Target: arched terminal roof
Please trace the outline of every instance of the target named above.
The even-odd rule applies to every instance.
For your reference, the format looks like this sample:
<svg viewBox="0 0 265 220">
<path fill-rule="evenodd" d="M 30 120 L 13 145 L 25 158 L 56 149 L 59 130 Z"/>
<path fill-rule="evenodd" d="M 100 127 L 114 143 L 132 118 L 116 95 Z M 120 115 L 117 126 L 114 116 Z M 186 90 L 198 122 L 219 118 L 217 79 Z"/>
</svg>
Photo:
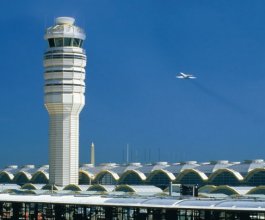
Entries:
<svg viewBox="0 0 265 220">
<path fill-rule="evenodd" d="M 1 171 L 0 174 L 0 183 L 11 183 L 14 178 L 14 174 L 13 174 L 8 171 Z"/>
<path fill-rule="evenodd" d="M 181 172 L 188 169 L 192 169 L 201 166 L 196 162 L 198 161 L 185 161 L 187 162 L 174 163 L 164 168 L 166 170 L 172 173 L 176 176 Z"/>
<path fill-rule="evenodd" d="M 253 169 L 246 175 L 244 180 L 245 184 L 253 186 L 264 185 L 265 185 L 265 168 L 261 167 L 263 168 L 255 168 Z"/>
<path fill-rule="evenodd" d="M 157 163 L 147 164 L 143 165 L 143 166 L 138 168 L 137 170 L 138 170 L 143 173 L 147 176 L 153 171 L 156 170 L 160 169 L 164 169 L 170 165 L 166 162 L 155 162 Z"/>
<path fill-rule="evenodd" d="M 127 176 L 131 174 L 135 174 L 136 176 L 140 178 L 141 181 L 145 181 L 146 179 L 146 175 L 140 171 L 135 169 L 131 169 L 133 170 L 126 170 L 120 177 L 119 182 L 123 182 L 123 181 Z"/>
<path fill-rule="evenodd" d="M 120 176 L 126 172 L 126 171 L 131 170 L 137 170 L 142 167 L 141 163 L 128 163 L 130 164 L 126 164 L 114 167 L 114 168 L 110 170 L 115 173 L 116 173 Z"/>
<path fill-rule="evenodd" d="M 253 189 L 253 187 L 244 186 L 240 186 L 234 187 L 236 186 L 229 186 L 226 185 L 222 186 L 218 186 L 210 192 L 214 194 L 221 193 L 228 195 L 246 195 L 249 191 Z"/>
<path fill-rule="evenodd" d="M 224 169 L 219 169 L 215 171 L 215 172 L 210 175 L 209 180 L 212 181 L 219 175 L 222 173 L 227 172 L 232 174 L 238 181 L 242 181 L 244 179 L 242 175 L 239 172 L 229 168 L 222 168 Z"/>
<path fill-rule="evenodd" d="M 6 172 L 10 174 L 14 174 L 13 175 L 18 172 L 20 168 L 18 168 L 18 165 L 10 165 L 6 167 L 0 171 L 0 174 L 2 172 Z"/>
<path fill-rule="evenodd" d="M 94 179 L 95 183 L 96 182 L 105 175 L 108 174 L 110 174 L 116 182 L 117 181 L 118 181 L 120 177 L 119 176 L 119 175 L 111 170 L 102 170 L 98 173 L 97 173 Z"/>
<path fill-rule="evenodd" d="M 86 185 L 96 183 L 109 185 L 116 184 L 128 184 L 137 185 L 146 184 L 150 180 L 158 175 L 154 185 L 160 185 L 159 180 L 163 186 L 166 180 L 161 176 L 163 175 L 171 181 L 185 184 L 189 183 L 193 184 L 234 185 L 248 185 L 252 186 L 265 185 L 265 164 L 263 160 L 249 160 L 241 162 L 230 162 L 222 160 L 224 161 L 215 161 L 200 163 L 195 161 L 191 161 L 176 163 L 159 162 L 151 164 L 130 163 L 126 164 L 106 163 L 95 166 L 91 164 L 82 164 L 79 169 L 79 184 Z M 31 165 L 27 165 L 20 167 L 16 165 L 11 165 L 0 170 L 0 183 L 16 183 L 21 185 L 26 183 L 43 184 L 47 184 L 49 180 L 49 166 L 45 165 L 38 167 Z M 102 181 L 97 181 L 103 177 Z"/>
<path fill-rule="evenodd" d="M 258 160 L 246 160 L 240 163 L 235 164 L 229 167 L 229 169 L 233 170 L 239 173 L 243 176 L 245 176 L 251 171 L 258 168 L 265 168 L 265 164 L 264 160 L 260 159 L 256 159 Z"/>
<path fill-rule="evenodd" d="M 78 169 L 81 170 L 86 171 L 88 173 L 93 175 L 94 176 L 95 176 L 100 172 L 103 170 L 111 170 L 117 166 L 119 166 L 115 163 L 104 163 L 102 164 L 101 164 L 97 166 L 95 166 L 91 164 L 86 164 L 80 165 L 82 166 Z"/>
<path fill-rule="evenodd" d="M 149 174 L 147 179 L 145 180 L 148 182 L 152 180 L 154 178 L 155 178 L 156 175 L 160 174 L 164 174 L 170 181 L 174 181 L 176 178 L 173 173 L 172 173 L 165 169 L 158 169 L 154 170 Z"/>
<path fill-rule="evenodd" d="M 148 185 L 121 185 L 116 187 L 115 191 L 130 192 L 136 193 L 139 194 L 145 194 L 145 193 L 147 194 L 152 193 L 150 194 L 162 193 L 163 191 L 159 188 L 154 186 Z"/>
<path fill-rule="evenodd" d="M 36 184 L 40 183 L 47 184 L 49 180 L 49 173 L 45 170 L 39 170 L 33 174 L 31 180 L 29 180 L 33 183 L 37 183 Z"/>
<path fill-rule="evenodd" d="M 208 178 L 204 173 L 200 171 L 195 168 L 191 169 L 186 169 L 180 172 L 176 179 L 176 182 L 181 182 L 182 179 L 186 176 L 192 173 L 197 175 L 201 180 L 205 182 L 206 180 L 207 182 Z"/>
<path fill-rule="evenodd" d="M 42 190 L 51 190 L 49 191 L 57 190 L 61 190 L 59 191 L 63 190 L 63 187 L 49 184 L 47 184 L 43 186 Z"/>
<path fill-rule="evenodd" d="M 228 161 L 224 160 L 220 160 L 218 161 L 214 161 L 203 163 L 199 166 L 196 169 L 202 172 L 208 176 L 209 176 L 216 171 L 220 169 L 223 169 L 229 167 L 233 164 Z"/>
<path fill-rule="evenodd" d="M 214 185 L 205 185 L 201 187 L 198 189 L 199 194 L 200 193 L 211 193 L 215 188 L 216 190 L 216 186 Z"/>
<path fill-rule="evenodd" d="M 46 185 L 44 184 L 38 184 L 26 183 L 28 184 L 24 184 L 21 188 L 21 189 L 34 190 L 40 190 Z"/>
<path fill-rule="evenodd" d="M 77 191 L 87 191 L 87 190 L 89 186 L 87 185 L 80 185 L 74 184 L 70 184 L 66 186 L 62 189 L 64 190 Z"/>
<path fill-rule="evenodd" d="M 251 195 L 254 194 L 261 194 L 265 195 L 265 186 L 256 186 L 258 187 L 254 187 L 247 192 L 247 194 Z"/>
<path fill-rule="evenodd" d="M 20 172 L 16 173 L 13 180 L 15 183 L 22 184 L 26 183 L 30 181 L 32 177 L 32 175 L 26 171 L 18 171 Z"/>
<path fill-rule="evenodd" d="M 108 185 L 94 184 L 96 185 L 92 185 L 86 190 L 89 191 L 95 191 L 106 192 L 110 192 L 114 191 L 114 190 L 116 186 L 114 185 Z"/>
</svg>

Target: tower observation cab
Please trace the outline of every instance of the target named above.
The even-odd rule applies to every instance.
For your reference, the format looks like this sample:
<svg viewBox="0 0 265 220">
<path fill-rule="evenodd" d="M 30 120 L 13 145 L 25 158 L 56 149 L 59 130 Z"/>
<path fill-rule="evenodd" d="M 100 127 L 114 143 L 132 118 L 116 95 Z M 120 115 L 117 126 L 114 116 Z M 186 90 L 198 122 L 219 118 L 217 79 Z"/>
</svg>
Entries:
<svg viewBox="0 0 265 220">
<path fill-rule="evenodd" d="M 49 178 L 50 184 L 55 184 L 60 186 L 64 186 L 70 184 L 78 184 L 79 150 L 79 114 L 84 106 L 85 102 L 85 74 L 86 58 L 85 51 L 82 47 L 85 39 L 85 34 L 82 29 L 74 25 L 75 19 L 68 17 L 58 17 L 55 21 L 55 25 L 47 29 L 44 39 L 48 41 L 48 48 L 44 55 L 44 60 L 45 74 L 44 72 L 45 84 L 44 88 L 45 96 L 45 106 L 48 111 L 50 120 L 49 123 Z"/>
</svg>

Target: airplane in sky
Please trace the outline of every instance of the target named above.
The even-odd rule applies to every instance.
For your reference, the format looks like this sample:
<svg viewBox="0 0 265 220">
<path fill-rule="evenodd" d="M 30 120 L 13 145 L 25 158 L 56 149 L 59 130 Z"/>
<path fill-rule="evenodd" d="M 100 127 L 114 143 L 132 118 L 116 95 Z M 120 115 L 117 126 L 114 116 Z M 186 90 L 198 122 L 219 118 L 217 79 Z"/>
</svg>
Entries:
<svg viewBox="0 0 265 220">
<path fill-rule="evenodd" d="M 176 76 L 176 78 L 183 79 L 196 79 L 196 77 L 190 74 L 185 74 L 181 72 Z"/>
</svg>

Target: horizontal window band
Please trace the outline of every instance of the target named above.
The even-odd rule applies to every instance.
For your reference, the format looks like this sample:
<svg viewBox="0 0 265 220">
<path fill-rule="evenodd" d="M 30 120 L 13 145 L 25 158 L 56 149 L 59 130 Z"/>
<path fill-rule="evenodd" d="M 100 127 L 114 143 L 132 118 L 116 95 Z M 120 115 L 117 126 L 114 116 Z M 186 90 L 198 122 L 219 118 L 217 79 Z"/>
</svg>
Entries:
<svg viewBox="0 0 265 220">
<path fill-rule="evenodd" d="M 85 55 L 85 52 L 70 51 L 60 50 L 53 50 L 51 51 L 47 51 L 43 54 L 45 55 L 56 54 L 72 54 L 81 55 Z"/>
<path fill-rule="evenodd" d="M 72 70 L 50 70 L 43 72 L 46 73 L 58 73 L 56 72 L 60 73 L 62 72 L 71 73 L 81 73 L 85 74 L 85 72 Z"/>
<path fill-rule="evenodd" d="M 54 60 L 77 60 L 86 61 L 86 59 L 82 58 L 46 58 L 43 60 L 47 61 Z"/>
<path fill-rule="evenodd" d="M 63 53 L 52 53 L 44 54 L 44 56 L 56 56 L 57 55 L 62 56 L 60 55 L 69 56 L 81 56 L 86 57 L 86 55 L 81 53 L 77 53 L 73 52 L 74 53 L 69 53 L 63 52 L 65 53 L 61 52 Z"/>
<path fill-rule="evenodd" d="M 83 42 L 83 40 L 78 38 L 69 38 L 63 37 L 65 38 L 50 38 L 48 39 L 48 43 L 51 48 L 54 47 L 77 47 L 82 48 Z"/>
<path fill-rule="evenodd" d="M 59 58 L 75 58 L 82 59 L 86 59 L 86 56 L 74 55 L 45 55 L 44 58 L 46 59 L 50 59 L 50 58 L 54 59 Z"/>
<path fill-rule="evenodd" d="M 78 84 L 65 84 L 61 83 L 63 84 L 59 83 L 55 83 L 53 84 L 45 84 L 45 86 L 77 86 L 86 87 L 84 85 Z"/>
<path fill-rule="evenodd" d="M 80 92 L 74 91 L 65 91 L 61 92 L 55 91 L 44 91 L 45 94 L 50 95 L 51 95 L 52 92 L 52 95 L 61 95 L 62 93 L 65 94 L 74 94 L 75 93 L 79 94 L 83 94 L 85 93 L 78 91 Z"/>
</svg>

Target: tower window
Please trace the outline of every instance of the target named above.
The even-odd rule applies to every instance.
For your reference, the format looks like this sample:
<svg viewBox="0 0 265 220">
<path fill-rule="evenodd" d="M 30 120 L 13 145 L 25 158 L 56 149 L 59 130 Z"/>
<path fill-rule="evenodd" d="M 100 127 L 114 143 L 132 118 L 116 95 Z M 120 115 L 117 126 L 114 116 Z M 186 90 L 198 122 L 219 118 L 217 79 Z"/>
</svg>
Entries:
<svg viewBox="0 0 265 220">
<path fill-rule="evenodd" d="M 51 47 L 55 47 L 54 40 L 55 39 L 51 38 L 49 39 L 48 40 L 50 48 Z"/>
<path fill-rule="evenodd" d="M 80 40 L 80 46 L 82 49 L 83 41 L 83 40 Z"/>
<path fill-rule="evenodd" d="M 72 46 L 72 39 L 70 38 L 64 38 L 64 46 Z"/>
<path fill-rule="evenodd" d="M 82 47 L 83 41 L 83 40 L 76 38 L 50 38 L 49 40 L 48 38 L 49 47 L 60 47 L 67 46 L 78 47 Z"/>
<path fill-rule="evenodd" d="M 63 38 L 55 38 L 55 46 L 58 47 L 63 47 Z"/>
<path fill-rule="evenodd" d="M 73 46 L 75 47 L 79 47 L 80 39 L 74 38 L 73 41 Z"/>
</svg>

